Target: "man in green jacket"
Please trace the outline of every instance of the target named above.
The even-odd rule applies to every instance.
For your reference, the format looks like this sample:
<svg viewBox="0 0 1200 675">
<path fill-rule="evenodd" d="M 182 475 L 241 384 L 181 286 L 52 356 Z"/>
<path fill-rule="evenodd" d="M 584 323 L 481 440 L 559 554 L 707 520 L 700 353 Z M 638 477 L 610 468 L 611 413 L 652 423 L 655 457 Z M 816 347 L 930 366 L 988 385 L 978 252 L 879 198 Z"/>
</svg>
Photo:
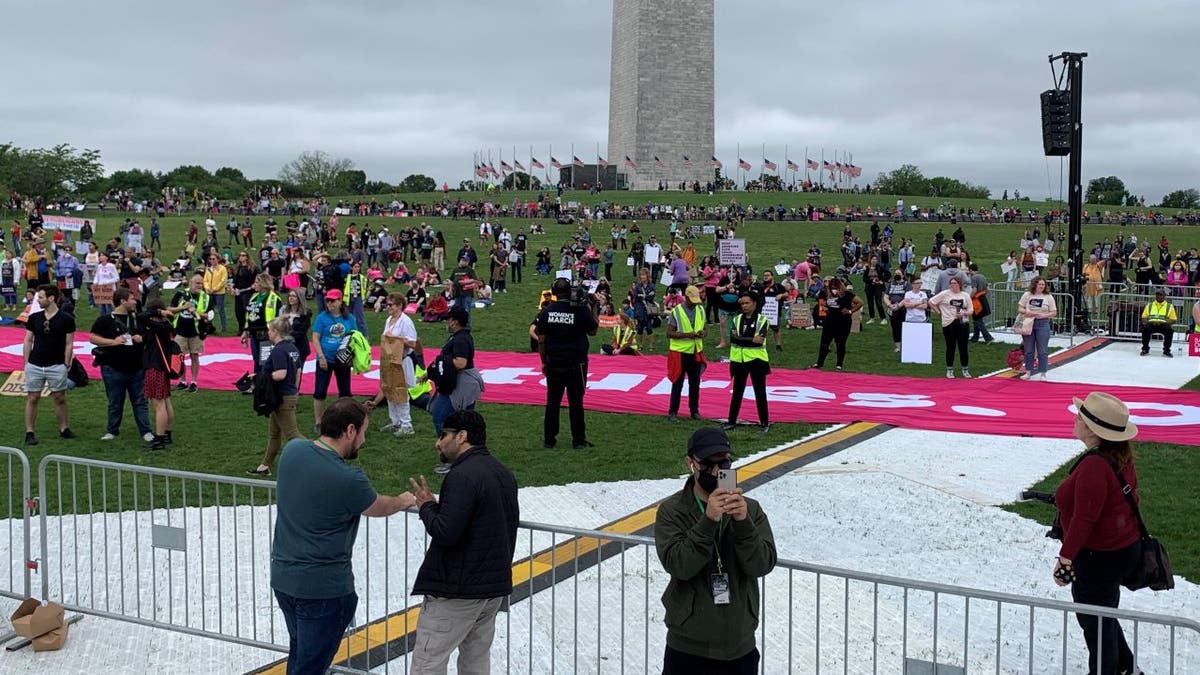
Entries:
<svg viewBox="0 0 1200 675">
<path fill-rule="evenodd" d="M 757 501 L 743 496 L 741 487 L 717 488 L 718 470 L 731 470 L 732 452 L 727 435 L 721 429 L 708 427 L 698 430 L 689 438 L 686 459 L 690 474 L 682 491 L 665 499 L 658 507 L 655 528 L 656 549 L 662 566 L 672 577 L 662 597 L 667 633 L 663 675 L 705 673 L 753 674 L 759 671 L 759 654 L 755 641 L 759 610 L 758 578 L 767 575 L 776 565 L 777 555 L 769 521 Z"/>
</svg>

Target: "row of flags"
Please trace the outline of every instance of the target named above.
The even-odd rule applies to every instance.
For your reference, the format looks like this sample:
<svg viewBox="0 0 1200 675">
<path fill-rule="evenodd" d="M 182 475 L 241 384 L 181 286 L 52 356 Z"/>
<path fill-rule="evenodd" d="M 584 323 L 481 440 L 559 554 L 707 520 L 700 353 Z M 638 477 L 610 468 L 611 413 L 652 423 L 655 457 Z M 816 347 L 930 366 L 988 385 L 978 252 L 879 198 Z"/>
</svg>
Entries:
<svg viewBox="0 0 1200 675">
<path fill-rule="evenodd" d="M 517 159 L 511 164 L 501 159 L 499 171 L 491 161 L 476 164 L 474 174 L 481 179 L 501 178 L 517 171 L 526 172 L 525 166 Z M 862 173 L 861 167 L 848 163 L 823 161 L 819 163 L 814 160 L 806 158 L 805 169 L 815 171 L 829 171 L 832 177 L 837 176 L 860 177 Z M 761 165 L 764 170 L 778 172 L 778 164 L 764 157 Z M 739 157 L 737 166 L 740 170 L 749 171 L 753 170 L 752 164 Z M 785 166 L 788 171 L 799 172 L 802 168 L 795 161 L 788 159 Z M 636 171 L 639 165 L 627 154 L 624 159 L 625 166 Z M 578 168 L 585 168 L 585 162 L 577 156 L 572 155 L 571 166 Z M 564 166 L 556 157 L 550 156 L 550 167 L 560 171 Z M 723 163 L 714 155 L 711 159 L 712 169 L 723 169 Z M 653 156 L 655 168 L 667 169 L 666 163 L 657 156 Z M 537 159 L 531 157 L 531 168 L 536 169 L 545 169 L 545 165 Z M 597 156 L 597 163 L 602 170 L 608 168 L 609 164 L 603 157 Z M 683 163 L 686 168 L 691 168 L 694 162 L 686 155 L 682 155 Z"/>
</svg>

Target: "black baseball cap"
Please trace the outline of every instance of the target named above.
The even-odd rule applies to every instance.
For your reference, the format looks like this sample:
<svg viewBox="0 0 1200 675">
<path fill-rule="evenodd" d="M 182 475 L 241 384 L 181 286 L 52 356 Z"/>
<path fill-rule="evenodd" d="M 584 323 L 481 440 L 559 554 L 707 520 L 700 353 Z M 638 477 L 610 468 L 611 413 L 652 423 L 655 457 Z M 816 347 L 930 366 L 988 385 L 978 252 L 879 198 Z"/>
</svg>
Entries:
<svg viewBox="0 0 1200 675">
<path fill-rule="evenodd" d="M 447 319 L 456 321 L 462 326 L 468 326 L 470 319 L 470 315 L 466 310 L 460 307 L 455 307 L 450 310 L 447 315 Z"/>
<path fill-rule="evenodd" d="M 728 437 L 725 432 L 718 428 L 712 427 L 705 427 L 694 432 L 688 440 L 687 449 L 687 455 L 697 460 L 703 460 L 715 455 L 724 454 L 732 455 L 732 450 Z"/>
</svg>

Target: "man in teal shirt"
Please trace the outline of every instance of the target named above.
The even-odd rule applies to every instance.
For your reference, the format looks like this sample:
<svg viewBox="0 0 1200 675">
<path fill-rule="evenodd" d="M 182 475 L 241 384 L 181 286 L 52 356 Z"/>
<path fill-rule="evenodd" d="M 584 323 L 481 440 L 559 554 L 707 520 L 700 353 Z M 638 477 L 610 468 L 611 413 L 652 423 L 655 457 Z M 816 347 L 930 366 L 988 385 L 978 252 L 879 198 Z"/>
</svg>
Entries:
<svg viewBox="0 0 1200 675">
<path fill-rule="evenodd" d="M 330 405 L 321 417 L 319 439 L 295 439 L 285 446 L 277 470 L 277 513 L 271 557 L 271 584 L 289 632 L 288 673 L 325 673 L 357 606 L 351 560 L 361 516 L 384 517 L 415 506 L 416 498 L 410 493 L 394 496 L 377 495 L 361 469 L 346 462 L 357 458 L 369 424 L 367 407 L 359 402 L 345 397 Z"/>
</svg>

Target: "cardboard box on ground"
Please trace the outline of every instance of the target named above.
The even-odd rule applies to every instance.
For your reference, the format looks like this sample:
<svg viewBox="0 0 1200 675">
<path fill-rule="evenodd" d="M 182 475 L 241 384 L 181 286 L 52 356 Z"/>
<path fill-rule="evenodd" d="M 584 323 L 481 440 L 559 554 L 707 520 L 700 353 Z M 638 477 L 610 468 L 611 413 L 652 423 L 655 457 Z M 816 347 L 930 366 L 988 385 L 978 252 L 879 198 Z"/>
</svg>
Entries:
<svg viewBox="0 0 1200 675">
<path fill-rule="evenodd" d="M 65 608 L 57 603 L 49 602 L 44 604 L 35 598 L 27 598 L 16 608 L 11 617 L 14 632 L 18 635 L 32 640 L 32 647 L 34 652 L 58 650 L 64 646 L 68 636 L 69 628 L 65 615 Z"/>
</svg>

